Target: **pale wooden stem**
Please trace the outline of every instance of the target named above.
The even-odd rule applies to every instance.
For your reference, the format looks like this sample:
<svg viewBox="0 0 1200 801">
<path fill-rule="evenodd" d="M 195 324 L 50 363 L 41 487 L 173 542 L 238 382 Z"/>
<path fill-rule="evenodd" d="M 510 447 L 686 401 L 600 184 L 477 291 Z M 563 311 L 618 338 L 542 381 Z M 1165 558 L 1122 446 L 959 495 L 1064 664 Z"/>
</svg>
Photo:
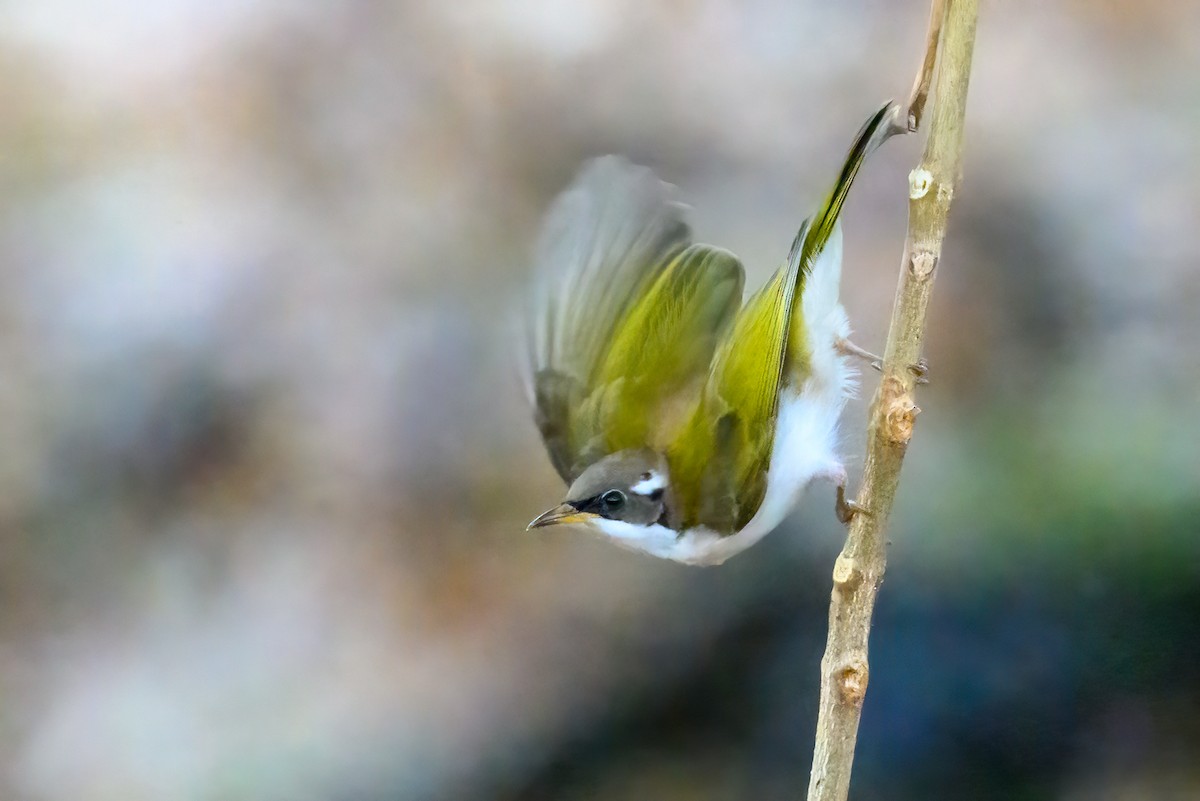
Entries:
<svg viewBox="0 0 1200 801">
<path fill-rule="evenodd" d="M 916 132 L 920 126 L 933 77 L 945 14 L 945 0 L 932 0 L 929 24 L 923 61 L 915 79 L 909 98 L 905 118 L 907 132 Z"/>
<path fill-rule="evenodd" d="M 933 65 L 931 58 L 939 62 L 934 90 L 935 99 L 926 147 L 920 164 L 910 175 L 909 227 L 883 364 L 882 379 L 871 405 L 863 479 L 857 502 L 863 510 L 853 518 L 845 545 L 834 566 L 827 645 L 822 662 L 819 714 L 808 801 L 844 801 L 848 794 L 857 732 L 869 676 L 868 641 L 874 604 L 886 567 L 886 531 L 899 480 L 900 469 L 918 411 L 913 395 L 918 377 L 908 368 L 919 360 L 929 300 L 940 257 L 949 209 L 961 172 L 963 127 L 979 0 L 934 0 L 930 31 L 941 38 L 940 58 L 936 58 L 936 37 L 928 49 L 910 101 L 910 122 L 919 122 Z"/>
</svg>

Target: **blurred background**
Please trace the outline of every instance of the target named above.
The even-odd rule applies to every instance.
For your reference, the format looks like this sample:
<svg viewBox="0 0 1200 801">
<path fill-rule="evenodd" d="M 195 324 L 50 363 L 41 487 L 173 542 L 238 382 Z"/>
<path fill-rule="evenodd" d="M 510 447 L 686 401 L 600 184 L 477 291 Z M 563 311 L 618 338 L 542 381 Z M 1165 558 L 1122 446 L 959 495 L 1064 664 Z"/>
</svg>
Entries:
<svg viewBox="0 0 1200 801">
<path fill-rule="evenodd" d="M 798 799 L 807 787 L 832 564 L 843 540 L 826 486 L 779 532 L 719 569 L 687 569 L 578 536 L 525 533 L 525 523 L 560 497 L 517 380 L 509 314 L 525 289 L 539 216 L 587 156 L 615 151 L 652 166 L 690 202 L 697 237 L 737 251 L 756 283 L 777 265 L 862 121 L 885 97 L 905 97 L 920 56 L 929 3 L 924 0 L 657 0 L 365 2 L 45 0 L 0 4 L 0 797 L 18 800 Z M 1200 5 L 1167 0 L 984 1 L 969 108 L 965 182 L 955 205 L 926 344 L 933 371 L 895 513 L 888 577 L 879 600 L 852 798 L 1200 799 L 1200 96 Z M 861 345 L 882 349 L 904 234 L 907 185 L 924 137 L 891 141 L 864 170 L 846 209 L 845 299 Z M 863 401 L 847 409 L 845 443 L 853 483 L 862 458 Z"/>
</svg>

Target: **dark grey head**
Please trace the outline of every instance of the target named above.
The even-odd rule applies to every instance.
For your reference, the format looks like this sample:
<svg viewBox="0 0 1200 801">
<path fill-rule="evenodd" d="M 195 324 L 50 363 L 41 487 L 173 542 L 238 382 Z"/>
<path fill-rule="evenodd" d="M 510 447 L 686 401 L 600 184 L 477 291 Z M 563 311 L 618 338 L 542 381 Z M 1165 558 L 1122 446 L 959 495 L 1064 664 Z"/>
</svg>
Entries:
<svg viewBox="0 0 1200 801">
<path fill-rule="evenodd" d="M 581 523 L 600 518 L 619 521 L 633 525 L 648 526 L 663 519 L 669 478 L 665 460 L 650 451 L 626 451 L 607 456 L 586 469 L 569 488 L 563 503 L 541 515 L 530 524 L 529 528 L 569 523 Z"/>
</svg>

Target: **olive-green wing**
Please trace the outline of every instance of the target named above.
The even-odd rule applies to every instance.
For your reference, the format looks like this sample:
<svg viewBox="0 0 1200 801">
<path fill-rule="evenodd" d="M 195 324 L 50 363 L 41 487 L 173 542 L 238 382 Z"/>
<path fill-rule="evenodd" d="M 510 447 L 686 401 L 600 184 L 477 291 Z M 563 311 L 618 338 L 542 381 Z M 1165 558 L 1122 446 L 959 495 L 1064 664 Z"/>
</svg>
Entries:
<svg viewBox="0 0 1200 801">
<path fill-rule="evenodd" d="M 671 188 L 649 170 L 610 156 L 591 162 L 549 212 L 538 250 L 539 279 L 529 310 L 529 372 L 536 421 L 554 466 L 568 484 L 590 463 L 615 450 L 653 445 L 679 396 L 695 395 L 702 388 L 715 344 L 739 306 L 742 281 L 742 268 L 730 254 L 703 246 L 688 246 L 690 232 Z"/>
<path fill-rule="evenodd" d="M 888 102 L 869 118 L 857 135 L 836 181 L 817 213 L 804 222 L 794 240 L 787 260 L 762 290 L 750 297 L 717 349 L 703 397 L 668 453 L 683 526 L 702 524 L 719 532 L 731 533 L 747 525 L 765 496 L 780 394 L 786 374 L 791 382 L 802 382 L 809 372 L 810 346 L 806 341 L 801 299 L 805 280 L 835 227 L 849 189 L 865 158 L 891 134 L 889 126 L 897 107 Z"/>
<path fill-rule="evenodd" d="M 799 290 L 802 285 L 801 261 L 794 261 L 778 271 L 766 286 L 748 300 L 715 352 L 707 383 L 690 419 L 667 451 L 681 524 L 685 527 L 701 524 L 724 534 L 740 529 L 754 515 L 765 491 L 781 379 L 785 364 L 789 324 L 799 313 Z"/>
<path fill-rule="evenodd" d="M 658 451 L 666 446 L 705 386 L 715 348 L 740 307 L 744 275 L 740 262 L 728 251 L 696 243 L 672 259 L 646 291 L 640 295 L 614 331 L 611 343 L 594 379 L 591 393 L 577 417 L 576 431 L 581 440 L 591 442 L 600 455 L 626 449 L 649 447 Z"/>
</svg>

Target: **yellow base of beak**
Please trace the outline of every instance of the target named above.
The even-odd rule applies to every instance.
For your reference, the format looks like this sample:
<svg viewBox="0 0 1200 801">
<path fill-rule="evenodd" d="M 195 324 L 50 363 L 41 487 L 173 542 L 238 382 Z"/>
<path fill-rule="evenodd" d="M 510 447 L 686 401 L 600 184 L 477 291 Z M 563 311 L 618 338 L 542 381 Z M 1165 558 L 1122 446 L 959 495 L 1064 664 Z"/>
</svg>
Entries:
<svg viewBox="0 0 1200 801">
<path fill-rule="evenodd" d="M 527 526 L 527 530 L 555 525 L 559 525 L 586 522 L 599 516 L 592 513 L 579 511 L 568 504 L 562 504 L 545 512 L 537 517 Z"/>
</svg>

